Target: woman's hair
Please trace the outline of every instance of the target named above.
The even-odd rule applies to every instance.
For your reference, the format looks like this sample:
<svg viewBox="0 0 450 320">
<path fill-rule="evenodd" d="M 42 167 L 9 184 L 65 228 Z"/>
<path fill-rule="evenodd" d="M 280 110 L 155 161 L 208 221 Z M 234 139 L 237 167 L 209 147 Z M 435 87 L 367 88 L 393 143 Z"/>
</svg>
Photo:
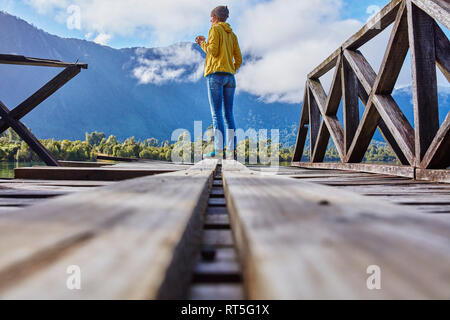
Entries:
<svg viewBox="0 0 450 320">
<path fill-rule="evenodd" d="M 221 21 L 221 22 L 225 22 L 229 16 L 229 11 L 227 7 L 228 6 L 218 6 L 211 11 L 211 15 L 213 15 Z"/>
</svg>

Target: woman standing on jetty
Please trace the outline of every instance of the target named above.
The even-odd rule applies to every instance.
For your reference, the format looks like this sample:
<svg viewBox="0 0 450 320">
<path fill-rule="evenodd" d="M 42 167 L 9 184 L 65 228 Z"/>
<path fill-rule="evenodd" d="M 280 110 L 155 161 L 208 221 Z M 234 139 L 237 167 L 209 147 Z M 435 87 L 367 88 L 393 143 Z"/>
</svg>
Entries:
<svg viewBox="0 0 450 320">
<path fill-rule="evenodd" d="M 242 63 L 242 57 L 237 38 L 229 24 L 225 22 L 229 16 L 229 9 L 225 6 L 218 6 L 211 11 L 211 27 L 207 43 L 204 36 L 196 36 L 196 41 L 206 53 L 206 57 L 204 75 L 207 81 L 208 94 L 211 110 L 214 132 L 214 150 L 204 156 L 209 157 L 213 157 L 217 156 L 222 157 L 224 144 L 224 129 L 226 126 L 226 158 L 234 157 L 234 150 L 236 146 L 235 125 L 233 114 L 233 100 L 236 87 L 236 83 L 234 75 Z"/>
</svg>

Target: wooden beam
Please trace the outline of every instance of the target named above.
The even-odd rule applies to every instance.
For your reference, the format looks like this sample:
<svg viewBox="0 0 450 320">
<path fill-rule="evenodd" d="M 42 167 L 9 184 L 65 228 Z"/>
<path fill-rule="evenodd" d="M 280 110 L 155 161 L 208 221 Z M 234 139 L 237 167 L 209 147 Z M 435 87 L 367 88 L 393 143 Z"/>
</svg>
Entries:
<svg viewBox="0 0 450 320">
<path fill-rule="evenodd" d="M 434 169 L 427 169 L 417 168 L 416 171 L 416 180 L 429 181 L 441 183 L 450 183 L 450 170 L 446 169 L 442 169 L 438 170 Z"/>
<path fill-rule="evenodd" d="M 326 124 L 324 120 L 323 117 L 319 128 L 317 141 L 313 149 L 313 151 L 311 155 L 311 162 L 322 162 L 324 159 L 328 144 L 329 138 L 330 138 L 330 134 Z"/>
<path fill-rule="evenodd" d="M 42 202 L 35 206 L 15 211 L 13 215 L 0 215 L 0 298 L 5 299 L 170 299 L 186 299 L 191 279 L 188 275 L 192 274 L 200 249 L 204 214 L 207 206 L 209 191 L 218 160 L 204 160 L 188 170 L 124 181 L 88 192 L 76 193 Z M 69 290 L 66 285 L 68 277 L 67 268 L 74 264 L 81 268 L 81 290 Z"/>
<path fill-rule="evenodd" d="M 329 162 L 325 163 L 319 163 L 297 162 L 292 162 L 291 166 L 297 167 L 319 169 L 336 170 L 340 170 L 362 172 L 382 174 L 411 178 L 412 180 L 414 177 L 414 167 L 409 166 L 389 165 L 381 164 L 359 163 L 333 163 Z"/>
<path fill-rule="evenodd" d="M 230 218 L 234 235 L 243 267 L 245 287 L 249 299 L 385 299 L 446 298 L 448 294 L 448 284 L 441 280 L 450 277 L 450 249 L 448 240 L 450 221 L 419 213 L 412 208 L 391 204 L 369 197 L 331 187 L 280 176 L 262 175 L 246 171 L 228 171 L 224 169 L 223 174 L 225 196 L 229 205 Z M 381 268 L 382 280 L 382 290 L 366 290 L 367 267 L 375 263 Z"/>
<path fill-rule="evenodd" d="M 60 166 L 57 160 L 21 122 L 12 118 L 9 115 L 10 111 L 0 100 L 0 117 L 15 131 L 45 163 L 50 166 Z"/>
<path fill-rule="evenodd" d="M 96 158 L 99 160 L 105 160 L 116 161 L 133 162 L 138 161 L 141 159 L 135 158 L 123 157 L 111 156 L 103 154 L 96 154 Z"/>
<path fill-rule="evenodd" d="M 310 152 L 311 156 L 313 154 L 317 139 L 320 125 L 320 113 L 319 109 L 318 104 L 315 99 L 314 96 L 311 91 L 311 88 L 309 87 L 308 95 L 309 99 L 309 122 L 310 144 Z"/>
<path fill-rule="evenodd" d="M 342 54 L 337 58 L 334 74 L 329 93 L 326 100 L 324 113 L 325 115 L 336 116 L 340 103 L 342 96 L 342 87 L 341 83 L 342 77 L 341 78 L 342 62 Z"/>
<path fill-rule="evenodd" d="M 412 0 L 413 3 L 422 10 L 427 13 L 427 14 L 441 23 L 448 29 L 450 29 L 450 3 L 446 0 Z"/>
<path fill-rule="evenodd" d="M 403 0 L 392 0 L 378 13 L 373 16 L 361 29 L 346 41 L 344 43 L 342 46 L 342 50 L 356 50 L 363 45 L 380 33 L 395 20 L 397 12 Z"/>
<path fill-rule="evenodd" d="M 448 81 L 450 82 L 450 42 L 440 27 L 434 22 L 435 40 L 435 44 L 436 62 L 439 68 Z"/>
<path fill-rule="evenodd" d="M 317 67 L 311 72 L 308 75 L 308 79 L 318 79 L 329 71 L 335 66 L 338 59 L 341 54 L 341 48 L 338 48 Z"/>
<path fill-rule="evenodd" d="M 65 69 L 32 95 L 20 104 L 17 107 L 10 111 L 9 116 L 16 120 L 19 120 L 31 111 L 65 84 L 69 81 L 80 72 L 80 66 L 70 66 Z M 0 119 L 0 133 L 8 129 L 9 127 L 5 120 Z"/>
<path fill-rule="evenodd" d="M 391 95 L 381 95 L 375 94 L 373 97 L 374 104 L 388 129 L 391 133 L 410 165 L 413 165 L 415 161 L 414 146 L 414 130 L 398 105 Z"/>
<path fill-rule="evenodd" d="M 319 137 L 322 133 L 322 141 L 326 139 L 328 144 L 329 136 L 330 134 L 339 154 L 342 160 L 344 156 L 343 139 L 343 132 L 342 127 L 338 120 L 336 116 L 329 116 L 325 114 L 328 109 L 327 101 L 329 101 L 327 96 L 319 80 L 311 79 L 310 78 L 309 83 L 310 89 L 318 105 L 319 110 L 322 116 L 322 119 L 325 123 L 325 127 L 323 127 L 322 132 L 319 132 Z M 332 92 L 337 90 L 331 88 L 332 94 L 337 94 Z M 339 84 L 341 82 L 334 82 L 335 84 Z M 324 132 L 325 129 L 328 133 Z M 326 146 L 325 149 L 326 152 Z"/>
<path fill-rule="evenodd" d="M 344 154 L 347 154 L 359 124 L 359 110 L 358 93 L 359 87 L 358 80 L 354 72 L 353 72 L 346 59 L 343 59 L 342 70 L 341 68 L 342 76 L 342 81 L 341 79 L 342 87 L 343 108 L 344 134 Z"/>
<path fill-rule="evenodd" d="M 393 90 L 404 62 L 407 53 L 409 48 L 407 11 L 403 2 L 398 11 L 397 17 L 391 33 L 389 41 L 381 64 L 379 73 L 374 84 L 376 94 L 391 94 Z"/>
<path fill-rule="evenodd" d="M 450 166 L 450 112 L 448 112 L 446 117 L 439 129 L 423 159 L 420 167 L 425 168 L 440 169 L 444 169 Z"/>
<path fill-rule="evenodd" d="M 407 1 L 409 33 L 409 38 L 411 57 L 411 69 L 413 89 L 414 120 L 415 126 L 415 143 L 416 165 L 420 166 L 422 160 L 439 128 L 439 120 L 436 71 L 435 60 L 436 60 L 434 35 L 435 23 L 432 18 L 410 1 Z"/>
<path fill-rule="evenodd" d="M 157 168 L 130 168 L 110 167 L 106 168 L 100 167 L 22 167 L 14 169 L 14 175 L 15 179 L 38 179 L 61 180 L 83 180 L 106 181 L 116 181 L 129 179 L 151 175 L 180 171 L 179 169 Z"/>
<path fill-rule="evenodd" d="M 25 65 L 40 66 L 57 67 L 61 67 L 65 68 L 71 66 L 77 66 L 84 69 L 88 69 L 88 65 L 83 63 L 72 63 L 62 62 L 58 60 L 42 59 L 36 58 L 32 58 L 19 55 L 4 54 L 0 54 L 0 64 L 6 64 Z"/>
<path fill-rule="evenodd" d="M 294 147 L 293 161 L 301 161 L 306 140 L 307 137 L 308 127 L 306 127 L 306 123 L 308 123 L 309 119 L 309 115 L 308 92 L 308 82 L 306 82 L 305 85 L 303 101 L 301 115 L 299 125 L 296 142 L 295 149 Z"/>
</svg>

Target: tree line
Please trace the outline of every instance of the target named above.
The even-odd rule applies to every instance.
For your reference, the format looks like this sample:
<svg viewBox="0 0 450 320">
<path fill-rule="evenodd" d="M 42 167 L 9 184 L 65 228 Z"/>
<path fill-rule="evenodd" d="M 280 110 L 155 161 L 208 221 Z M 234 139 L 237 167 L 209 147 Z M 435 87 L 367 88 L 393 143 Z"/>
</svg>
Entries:
<svg viewBox="0 0 450 320">
<path fill-rule="evenodd" d="M 73 141 L 65 139 L 61 140 L 51 139 L 40 139 L 41 144 L 58 160 L 82 161 L 95 161 L 98 153 L 112 156 L 171 161 L 174 148 L 182 155 L 182 151 L 178 151 L 185 143 L 191 143 L 191 150 L 202 150 L 202 153 L 209 152 L 212 147 L 212 143 L 206 141 L 190 142 L 186 135 L 180 135 L 177 142 L 171 143 L 167 140 L 161 142 L 154 138 L 150 138 L 143 140 L 137 140 L 132 136 L 120 142 L 114 135 L 107 136 L 102 132 L 85 133 L 85 140 L 77 140 Z M 27 162 L 34 161 L 40 161 L 39 157 L 28 146 L 13 130 L 10 129 L 0 135 L 0 161 L 20 161 Z M 396 163 L 396 158 L 391 148 L 383 142 L 373 142 L 369 147 L 364 159 L 366 162 Z M 271 139 L 266 140 L 264 146 L 270 153 L 273 148 L 279 149 L 279 162 L 291 162 L 295 146 L 286 146 L 282 144 L 273 145 Z M 260 160 L 258 154 L 258 145 L 253 143 L 248 138 L 239 142 L 237 148 L 241 151 L 244 147 L 246 161 L 256 157 Z M 328 146 L 324 161 L 333 162 L 340 161 L 339 154 L 334 146 Z M 306 147 L 301 161 L 309 161 L 310 153 Z M 251 150 L 250 145 L 256 145 L 256 149 Z M 192 155 L 191 161 L 195 160 Z"/>
</svg>

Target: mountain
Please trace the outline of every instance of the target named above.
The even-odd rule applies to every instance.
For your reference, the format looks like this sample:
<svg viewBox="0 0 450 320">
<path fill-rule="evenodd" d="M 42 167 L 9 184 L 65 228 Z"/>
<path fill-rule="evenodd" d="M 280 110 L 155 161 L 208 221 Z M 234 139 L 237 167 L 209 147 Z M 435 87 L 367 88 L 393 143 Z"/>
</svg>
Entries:
<svg viewBox="0 0 450 320">
<path fill-rule="evenodd" d="M 203 121 L 203 131 L 211 124 L 211 118 L 204 77 L 200 76 L 192 81 L 182 82 L 176 79 L 186 79 L 202 71 L 198 67 L 198 61 L 204 59 L 204 54 L 198 46 L 192 43 L 178 43 L 166 48 L 133 48 L 115 49 L 86 40 L 61 38 L 39 29 L 16 17 L 0 11 L 0 30 L 7 30 L 0 33 L 0 53 L 18 54 L 26 56 L 74 62 L 78 60 L 89 64 L 89 70 L 84 70 L 67 84 L 25 117 L 23 121 L 39 138 L 74 139 L 84 139 L 85 132 L 100 131 L 117 136 L 121 140 L 131 136 L 140 139 L 154 137 L 160 140 L 170 140 L 172 132 L 179 127 L 193 132 L 194 121 Z M 280 142 L 295 144 L 297 129 L 301 108 L 300 104 L 272 103 L 264 103 L 254 96 L 241 91 L 235 98 L 234 113 L 237 127 L 245 130 L 249 128 L 262 129 L 280 128 Z M 0 99 L 11 109 L 38 89 L 62 69 L 57 68 L 6 65 L 0 65 Z M 413 119 L 411 87 L 406 87 L 394 92 L 394 97 L 412 124 Z M 450 91 L 444 87 L 439 96 L 441 122 L 448 111 L 450 104 Z M 183 55 L 191 55 L 197 64 L 180 65 L 179 59 Z M 174 81 L 158 82 L 159 77 L 173 77 Z M 383 140 L 378 131 L 374 138 L 378 140 Z M 342 113 L 337 115 L 342 120 Z M 152 77 L 153 82 L 148 81 Z"/>
<path fill-rule="evenodd" d="M 98 131 L 116 135 L 121 140 L 134 135 L 138 139 L 154 137 L 160 140 L 170 140 L 173 129 L 184 128 L 193 132 L 194 121 L 203 121 L 203 131 L 211 124 L 211 118 L 205 80 L 201 76 L 197 81 L 189 82 L 171 81 L 159 84 L 141 84 L 133 73 L 143 62 L 160 61 L 171 64 L 161 56 L 166 52 L 189 49 L 190 53 L 197 51 L 204 56 L 202 50 L 194 43 L 180 43 L 167 48 L 135 48 L 115 49 L 84 40 L 61 38 L 42 31 L 22 20 L 6 13 L 0 11 L 0 29 L 8 31 L 0 33 L 0 53 L 9 54 L 19 54 L 25 56 L 74 62 L 78 61 L 88 63 L 89 67 L 78 75 L 24 118 L 24 123 L 40 138 L 75 139 L 84 139 L 85 132 Z M 237 127 L 245 130 L 249 128 L 282 128 L 281 139 L 285 142 L 294 143 L 300 111 L 300 105 L 277 103 L 266 104 L 246 93 L 238 93 L 235 98 L 235 106 L 234 111 Z M 11 109 L 39 88 L 62 69 L 57 68 L 5 65 L 0 65 L 0 99 Z M 186 67 L 184 76 L 188 77 L 194 71 Z"/>
</svg>

